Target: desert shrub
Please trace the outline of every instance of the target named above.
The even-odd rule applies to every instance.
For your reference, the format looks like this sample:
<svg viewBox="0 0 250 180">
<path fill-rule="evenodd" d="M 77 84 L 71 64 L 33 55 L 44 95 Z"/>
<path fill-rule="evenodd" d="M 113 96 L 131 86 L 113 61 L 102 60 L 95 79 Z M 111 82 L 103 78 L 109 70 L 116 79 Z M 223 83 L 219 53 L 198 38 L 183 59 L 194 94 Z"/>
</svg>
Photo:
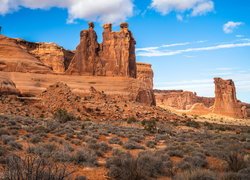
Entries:
<svg viewBox="0 0 250 180">
<path fill-rule="evenodd" d="M 5 135 L 9 135 L 9 132 L 7 128 L 0 128 L 0 136 Z"/>
<path fill-rule="evenodd" d="M 169 175 L 170 170 L 172 166 L 168 157 L 161 153 L 156 154 L 151 152 L 146 152 L 140 153 L 136 159 L 133 158 L 130 154 L 121 152 L 117 152 L 114 156 L 108 159 L 106 163 L 106 167 L 109 169 L 108 174 L 112 179 L 132 180 L 147 179 L 151 179 L 156 177 L 159 175 Z"/>
<path fill-rule="evenodd" d="M 156 134 L 155 139 L 156 141 L 165 140 L 166 140 L 170 137 L 166 134 Z"/>
<path fill-rule="evenodd" d="M 185 125 L 189 127 L 198 128 L 200 128 L 200 124 L 198 122 L 189 120 L 190 121 L 186 121 Z"/>
<path fill-rule="evenodd" d="M 181 150 L 175 149 L 177 150 L 169 150 L 167 151 L 169 155 L 170 156 L 183 157 L 184 156 L 184 152 Z"/>
<path fill-rule="evenodd" d="M 125 149 L 145 149 L 145 147 L 133 141 L 128 141 L 124 143 L 123 146 Z"/>
<path fill-rule="evenodd" d="M 16 138 L 14 136 L 6 135 L 2 135 L 1 138 L 4 144 L 7 144 L 12 141 L 15 141 Z"/>
<path fill-rule="evenodd" d="M 233 152 L 229 154 L 226 158 L 227 159 L 225 159 L 228 165 L 228 168 L 230 171 L 237 172 L 242 169 L 246 168 L 246 163 L 243 156 L 241 155 L 236 152 Z"/>
<path fill-rule="evenodd" d="M 108 143 L 109 141 L 109 144 L 117 144 L 122 145 L 123 143 L 120 138 L 116 137 L 111 137 L 113 138 L 109 139 Z"/>
<path fill-rule="evenodd" d="M 100 142 L 100 143 L 98 142 L 94 142 L 96 143 L 88 143 L 88 147 L 93 150 L 95 151 L 98 156 L 103 156 L 104 154 L 104 153 L 108 152 L 111 148 L 112 147 L 108 146 L 108 144 L 104 142 Z"/>
<path fill-rule="evenodd" d="M 240 174 L 236 172 L 226 172 L 222 175 L 221 180 L 246 180 L 250 177 L 249 176 L 242 174 Z"/>
<path fill-rule="evenodd" d="M 74 172 L 68 172 L 67 167 L 65 166 L 59 166 L 51 162 L 46 159 L 40 159 L 42 158 L 28 156 L 23 159 L 15 155 L 14 155 L 7 158 L 6 165 L 4 168 L 4 179 L 8 180 L 23 179 L 32 179 L 47 180 L 51 179 L 52 180 L 63 180 L 71 177 L 69 176 Z"/>
<path fill-rule="evenodd" d="M 191 164 L 189 162 L 183 161 L 177 164 L 177 168 L 183 170 L 188 170 L 192 168 Z"/>
<path fill-rule="evenodd" d="M 78 151 L 73 155 L 72 159 L 75 164 L 90 166 L 94 166 L 98 165 L 97 161 L 97 157 L 95 152 L 94 151 L 90 149 L 85 148 L 83 149 Z"/>
<path fill-rule="evenodd" d="M 9 145 L 13 148 L 16 149 L 21 150 L 23 146 L 21 146 L 23 145 L 15 141 L 11 141 L 7 144 Z"/>
<path fill-rule="evenodd" d="M 88 179 L 84 176 L 78 176 L 74 179 L 77 180 L 86 180 Z"/>
<path fill-rule="evenodd" d="M 136 122 L 136 118 L 134 117 L 129 117 L 127 120 L 128 125 L 129 124 L 134 123 Z"/>
<path fill-rule="evenodd" d="M 137 160 L 136 159 L 137 165 L 137 170 L 141 177 L 145 177 L 143 178 L 146 179 L 149 177 L 156 177 L 159 175 L 172 175 L 172 163 L 170 160 L 169 156 L 163 152 L 158 152 L 154 153 L 150 152 L 143 152 L 139 154 Z"/>
<path fill-rule="evenodd" d="M 135 161 L 130 154 L 124 153 L 119 153 L 117 155 L 107 159 L 106 163 L 106 167 L 109 169 L 108 172 L 108 176 L 112 178 L 112 179 L 123 180 L 135 180 L 140 179 L 140 178 L 136 170 L 136 163 Z"/>
<path fill-rule="evenodd" d="M 182 173 L 177 174 L 176 178 L 175 176 L 174 179 L 177 180 L 216 180 L 217 178 L 216 179 L 216 174 L 213 172 L 208 170 L 202 169 L 194 169 L 196 170 L 186 171 Z"/>
<path fill-rule="evenodd" d="M 40 144 L 36 145 L 38 146 L 33 146 L 28 148 L 27 151 L 29 153 L 35 154 L 39 156 L 47 158 L 52 156 L 53 154 L 57 149 L 56 145 L 55 144 L 47 143 L 44 143 Z"/>
<path fill-rule="evenodd" d="M 150 148 L 154 148 L 155 147 L 157 143 L 154 141 L 148 141 L 144 144 L 146 144 L 146 146 Z"/>
<path fill-rule="evenodd" d="M 207 161 L 205 156 L 194 155 L 192 156 L 188 156 L 183 159 L 183 162 L 186 162 L 192 166 L 192 167 L 197 168 L 206 167 L 207 165 Z"/>
<path fill-rule="evenodd" d="M 38 135 L 35 135 L 31 136 L 30 142 L 34 144 L 41 142 L 42 139 L 41 139 L 40 135 L 36 134 Z"/>
<path fill-rule="evenodd" d="M 62 109 L 58 109 L 54 114 L 54 118 L 61 123 L 67 123 L 65 122 L 76 120 L 76 119 L 73 115 L 73 114 L 67 112 L 66 110 Z"/>
<path fill-rule="evenodd" d="M 148 120 L 143 120 L 142 123 L 143 126 L 145 130 L 146 130 L 151 133 L 155 133 L 157 129 L 156 124 L 156 120 L 154 119 L 150 120 L 146 121 Z"/>
</svg>

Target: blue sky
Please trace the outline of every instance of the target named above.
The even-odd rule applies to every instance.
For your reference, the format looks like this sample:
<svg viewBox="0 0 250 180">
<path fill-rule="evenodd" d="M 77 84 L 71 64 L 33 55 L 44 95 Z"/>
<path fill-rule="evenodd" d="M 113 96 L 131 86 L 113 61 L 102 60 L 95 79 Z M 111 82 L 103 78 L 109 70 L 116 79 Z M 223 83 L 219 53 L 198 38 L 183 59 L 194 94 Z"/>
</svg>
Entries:
<svg viewBox="0 0 250 180">
<path fill-rule="evenodd" d="M 153 66 L 155 76 L 154 83 L 155 88 L 162 89 L 183 89 L 197 92 L 200 96 L 214 96 L 214 92 L 213 77 L 221 77 L 227 79 L 233 79 L 237 87 L 237 95 L 240 100 L 250 102 L 250 19 L 249 15 L 250 9 L 250 1 L 244 0 L 133 0 L 67 0 L 63 1 L 59 0 L 46 0 L 42 1 L 38 0 L 0 0 L 0 24 L 3 28 L 3 32 L 6 36 L 22 38 L 31 41 L 54 42 L 68 49 L 75 49 L 79 41 L 79 32 L 83 29 L 87 29 L 87 22 L 91 20 L 96 22 L 96 30 L 99 36 L 101 42 L 102 24 L 108 22 L 113 22 L 116 26 L 112 29 L 119 30 L 118 24 L 123 21 L 127 21 L 137 41 L 137 61 L 151 63 Z"/>
</svg>

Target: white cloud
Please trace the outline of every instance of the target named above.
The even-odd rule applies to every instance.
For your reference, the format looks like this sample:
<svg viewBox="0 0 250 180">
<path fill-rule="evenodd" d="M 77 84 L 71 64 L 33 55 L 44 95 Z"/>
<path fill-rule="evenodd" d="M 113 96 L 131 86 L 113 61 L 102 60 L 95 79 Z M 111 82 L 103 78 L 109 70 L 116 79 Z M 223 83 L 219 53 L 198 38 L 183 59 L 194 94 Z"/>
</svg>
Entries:
<svg viewBox="0 0 250 180">
<path fill-rule="evenodd" d="M 228 22 L 227 23 L 223 25 L 223 31 L 228 34 L 231 33 L 233 33 L 234 30 L 245 23 L 241 22 L 236 22 L 230 21 Z"/>
<path fill-rule="evenodd" d="M 189 16 L 198 16 L 203 15 L 214 10 L 214 2 L 211 0 L 152 0 L 151 7 L 162 14 L 165 15 L 169 14 L 170 12 L 185 13 L 187 12 Z M 180 15 L 178 15 L 177 18 L 179 19 Z"/>
<path fill-rule="evenodd" d="M 48 9 L 54 7 L 60 8 L 67 9 L 68 13 L 68 22 L 73 22 L 77 19 L 82 19 L 101 22 L 105 23 L 110 22 L 110 23 L 123 21 L 127 18 L 133 15 L 133 9 L 134 7 L 133 0 L 0 0 L 1 5 L 0 6 L 0 15 L 4 15 L 10 13 L 19 9 L 23 7 L 33 9 Z"/>
<path fill-rule="evenodd" d="M 215 45 L 214 46 L 200 47 L 190 48 L 177 50 L 161 49 L 160 50 L 155 47 L 155 49 L 141 48 L 137 49 L 137 56 L 151 57 L 168 56 L 172 56 L 187 53 L 192 52 L 209 51 L 222 49 L 226 49 L 242 47 L 250 47 L 250 42 L 243 42 L 241 43 L 234 43 Z"/>
</svg>

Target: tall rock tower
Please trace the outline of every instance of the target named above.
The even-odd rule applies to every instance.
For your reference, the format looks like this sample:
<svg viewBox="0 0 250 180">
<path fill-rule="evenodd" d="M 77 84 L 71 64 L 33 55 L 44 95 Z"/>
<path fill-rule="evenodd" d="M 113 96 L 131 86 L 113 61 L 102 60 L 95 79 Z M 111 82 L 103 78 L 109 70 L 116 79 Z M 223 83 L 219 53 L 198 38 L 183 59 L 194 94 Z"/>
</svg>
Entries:
<svg viewBox="0 0 250 180">
<path fill-rule="evenodd" d="M 244 118 L 245 114 L 243 107 L 242 109 L 242 104 L 237 100 L 236 95 L 236 90 L 234 82 L 231 80 L 224 80 L 220 78 L 214 78 L 215 88 L 215 101 L 214 106 L 213 113 L 232 117 L 237 118 Z"/>
<path fill-rule="evenodd" d="M 136 78 L 136 66 L 135 45 L 136 43 L 131 32 L 128 28 L 128 23 L 123 23 L 120 25 L 121 29 L 119 32 L 112 32 L 112 24 L 106 24 L 103 26 L 104 30 L 103 35 L 103 42 L 98 45 L 96 32 L 94 30 L 94 24 L 89 22 L 89 29 L 81 31 L 81 39 L 80 43 L 77 48 L 75 55 L 70 64 L 66 74 L 72 74 L 96 76 L 114 76 L 129 77 Z"/>
</svg>

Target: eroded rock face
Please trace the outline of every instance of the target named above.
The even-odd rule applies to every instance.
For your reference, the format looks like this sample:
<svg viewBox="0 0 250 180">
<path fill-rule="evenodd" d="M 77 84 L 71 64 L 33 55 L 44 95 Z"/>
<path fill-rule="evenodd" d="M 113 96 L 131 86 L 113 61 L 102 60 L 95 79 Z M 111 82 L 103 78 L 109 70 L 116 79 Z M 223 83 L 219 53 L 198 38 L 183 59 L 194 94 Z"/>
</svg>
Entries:
<svg viewBox="0 0 250 180">
<path fill-rule="evenodd" d="M 194 104 L 198 103 L 202 103 L 207 107 L 208 107 L 212 106 L 214 102 L 214 98 L 210 98 L 197 96 L 197 94 L 193 92 L 186 91 L 180 90 L 154 90 L 156 98 L 156 104 L 164 107 L 171 107 L 180 110 L 189 110 Z"/>
<path fill-rule="evenodd" d="M 154 106 L 156 105 L 155 96 L 153 90 L 145 89 L 140 89 L 138 92 L 136 99 L 137 102 L 147 105 Z"/>
<path fill-rule="evenodd" d="M 137 79 L 141 80 L 141 81 L 145 82 L 148 89 L 153 89 L 153 79 L 154 75 L 153 71 L 151 67 L 151 64 L 141 63 L 136 63 L 137 67 Z"/>
<path fill-rule="evenodd" d="M 74 56 L 71 62 L 67 71 L 66 70 L 66 74 L 89 75 L 106 75 L 103 71 L 103 66 L 101 62 L 100 61 L 98 53 L 99 53 L 99 45 L 97 41 L 97 36 L 95 30 L 94 32 L 94 27 L 93 23 L 89 23 L 89 28 L 90 29 L 81 31 L 80 36 L 80 43 L 77 48 Z"/>
<path fill-rule="evenodd" d="M 234 82 L 231 80 L 224 80 L 220 78 L 214 78 L 215 88 L 215 101 L 214 106 L 213 113 L 223 115 L 232 117 L 237 118 L 244 118 L 244 117 L 246 113 L 244 109 L 242 109 L 242 103 L 240 103 L 237 99 L 236 94 L 236 90 Z"/>
<path fill-rule="evenodd" d="M 0 71 L 11 72 L 22 72 L 41 73 L 43 74 L 52 72 L 51 69 L 29 53 L 29 52 L 19 46 L 18 41 L 17 39 L 13 39 L 0 35 Z"/>
<path fill-rule="evenodd" d="M 17 40 L 18 44 L 24 49 L 39 60 L 45 65 L 51 68 L 53 72 L 58 73 L 64 73 L 65 71 L 68 67 L 70 62 L 74 55 L 74 53 L 72 51 L 66 50 L 63 48 L 54 43 L 35 43 L 29 42 L 22 40 Z"/>
<path fill-rule="evenodd" d="M 104 30 L 103 35 L 103 43 L 101 44 L 101 48 L 100 57 L 105 66 L 106 75 L 111 76 L 120 76 L 131 77 L 136 78 L 136 67 L 135 46 L 136 43 L 131 32 L 128 28 L 128 24 L 127 23 L 123 23 L 119 26 L 121 27 L 120 32 L 113 32 L 112 29 L 112 25 L 110 24 L 106 24 L 103 26 Z"/>
<path fill-rule="evenodd" d="M 9 79 L 0 77 L 0 95 L 19 95 L 20 93 L 20 92 L 16 87 L 15 83 Z"/>
<path fill-rule="evenodd" d="M 89 29 L 81 32 L 81 38 L 80 43 L 76 50 L 75 55 L 66 73 L 67 74 L 89 75 L 100 76 L 112 76 L 131 77 L 136 78 L 136 71 L 135 48 L 135 41 L 131 33 L 128 29 L 128 24 L 122 22 L 120 32 L 112 32 L 112 24 L 106 24 L 103 26 L 104 30 L 103 35 L 103 43 L 99 44 L 98 45 L 96 32 L 94 30 L 94 24 L 89 22 Z"/>
</svg>

